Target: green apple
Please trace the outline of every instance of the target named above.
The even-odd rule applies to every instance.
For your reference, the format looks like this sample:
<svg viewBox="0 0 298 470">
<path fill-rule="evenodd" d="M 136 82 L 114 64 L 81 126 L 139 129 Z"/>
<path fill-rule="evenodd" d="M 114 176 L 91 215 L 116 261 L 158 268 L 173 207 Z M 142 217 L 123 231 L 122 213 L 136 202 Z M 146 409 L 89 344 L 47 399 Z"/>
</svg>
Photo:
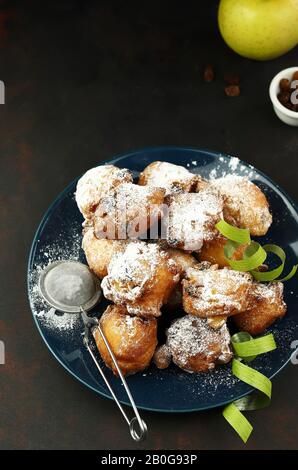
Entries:
<svg viewBox="0 0 298 470">
<path fill-rule="evenodd" d="M 228 45 L 237 53 L 245 57 L 260 60 L 266 60 L 275 58 L 285 53 L 297 45 L 298 41 L 298 0 L 221 0 L 219 5 L 218 16 L 219 28 L 222 36 Z"/>
</svg>

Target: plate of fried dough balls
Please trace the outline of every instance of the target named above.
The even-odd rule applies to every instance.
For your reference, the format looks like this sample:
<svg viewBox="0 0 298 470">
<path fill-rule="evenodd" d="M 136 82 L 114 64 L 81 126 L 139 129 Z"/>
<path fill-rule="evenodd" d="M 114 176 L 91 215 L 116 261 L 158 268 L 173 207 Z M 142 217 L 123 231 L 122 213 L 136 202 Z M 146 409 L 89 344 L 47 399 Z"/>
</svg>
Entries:
<svg viewBox="0 0 298 470">
<path fill-rule="evenodd" d="M 233 357 L 231 337 L 235 332 L 246 331 L 254 338 L 272 331 L 277 345 L 277 349 L 255 359 L 253 367 L 272 379 L 287 363 L 293 352 L 293 343 L 298 337 L 297 305 L 298 301 L 297 281 L 295 277 L 287 282 L 257 282 L 250 273 L 232 269 L 223 251 L 227 241 L 215 226 L 221 219 L 236 227 L 249 229 L 252 238 L 261 244 L 276 243 L 284 249 L 291 267 L 298 259 L 298 218 L 297 207 L 287 194 L 261 172 L 237 158 L 216 152 L 190 148 L 162 147 L 136 151 L 93 166 L 63 191 L 47 211 L 36 233 L 31 250 L 28 269 L 29 298 L 34 319 L 45 342 L 58 361 L 77 379 L 103 396 L 111 398 L 82 341 L 83 325 L 80 318 L 53 315 L 38 296 L 36 286 L 39 271 L 55 259 L 75 259 L 85 263 L 101 282 L 102 300 L 89 314 L 97 317 L 130 387 L 138 407 L 154 411 L 183 412 L 205 409 L 223 405 L 251 392 L 251 388 L 233 376 L 230 363 Z M 94 334 L 94 350 L 121 402 L 127 405 L 127 398 L 104 343 L 95 329 Z M 235 260 L 242 260 L 244 247 L 240 246 L 232 253 Z"/>
</svg>

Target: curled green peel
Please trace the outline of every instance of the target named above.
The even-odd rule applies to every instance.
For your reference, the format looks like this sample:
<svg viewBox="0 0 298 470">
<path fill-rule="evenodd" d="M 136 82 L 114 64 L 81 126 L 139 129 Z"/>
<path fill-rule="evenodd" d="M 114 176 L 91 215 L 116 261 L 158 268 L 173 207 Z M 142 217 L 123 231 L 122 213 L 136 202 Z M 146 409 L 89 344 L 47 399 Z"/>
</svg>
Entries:
<svg viewBox="0 0 298 470">
<path fill-rule="evenodd" d="M 249 255 L 245 254 L 242 260 L 235 260 L 231 259 L 231 255 L 239 245 L 235 246 L 235 241 L 232 246 L 228 240 L 224 248 L 224 253 L 231 267 L 235 270 L 244 272 L 248 272 L 254 270 L 264 263 L 266 259 L 267 255 L 265 250 L 256 242 L 252 242 L 246 249 L 244 253 L 249 252 L 246 250 L 251 249 L 251 254 Z"/>
<path fill-rule="evenodd" d="M 249 422 L 234 403 L 231 403 L 225 407 L 223 411 L 223 415 L 229 423 L 235 430 L 239 435 L 244 442 L 246 443 L 253 429 L 252 425 Z"/>
<path fill-rule="evenodd" d="M 242 332 L 238 333 L 232 337 L 232 342 L 233 348 L 237 357 L 244 358 L 246 362 L 248 358 L 254 356 L 254 358 L 261 354 L 274 350 L 276 347 L 276 345 L 273 334 L 269 334 L 259 338 L 254 339 L 248 334 L 248 333 Z M 244 334 L 250 336 L 250 338 L 245 339 L 243 338 L 240 342 L 238 339 L 239 334 Z M 235 336 L 238 338 L 235 340 Z"/>
<path fill-rule="evenodd" d="M 240 411 L 244 411 L 262 409 L 270 404 L 272 385 L 270 379 L 256 370 L 241 362 L 241 358 L 247 362 L 252 360 L 259 355 L 276 349 L 276 344 L 273 335 L 270 334 L 254 339 L 246 332 L 238 332 L 231 339 L 232 344 L 236 357 L 232 362 L 232 371 L 234 375 L 247 384 L 253 386 L 256 390 L 249 395 L 235 401 L 224 408 L 223 415 L 245 443 L 246 443 L 253 429 L 250 423 Z"/>
<path fill-rule="evenodd" d="M 270 334 L 254 339 L 246 332 L 238 332 L 231 339 L 235 355 L 232 364 L 232 371 L 234 375 L 242 381 L 255 388 L 254 392 L 231 403 L 224 408 L 223 415 L 245 443 L 246 443 L 253 429 L 253 428 L 241 411 L 255 410 L 263 408 L 270 404 L 272 388 L 272 384 L 269 378 L 241 361 L 249 362 L 255 359 L 259 354 L 263 354 L 273 350 L 276 348 L 274 337 Z M 222 220 L 216 226 L 220 233 L 228 239 L 224 247 L 224 253 L 227 260 L 232 269 L 251 273 L 255 280 L 263 282 L 282 281 L 284 282 L 292 278 L 297 273 L 298 265 L 294 265 L 288 275 L 280 279 L 285 267 L 286 255 L 282 248 L 273 244 L 267 244 L 262 247 L 258 242 L 251 241 L 249 231 L 245 229 L 239 229 Z M 280 264 L 274 269 L 264 272 L 259 269 L 267 259 L 268 253 L 272 253 L 280 259 Z M 245 249 L 241 260 L 233 260 L 234 253 L 239 247 L 244 244 L 248 245 Z"/>
<path fill-rule="evenodd" d="M 215 226 L 223 236 L 224 236 L 230 240 L 234 241 L 240 244 L 250 244 L 251 240 L 250 235 L 250 233 L 248 229 L 241 229 L 231 225 L 224 220 L 220 220 Z"/>
<path fill-rule="evenodd" d="M 244 272 L 250 272 L 256 281 L 265 282 L 279 281 L 284 282 L 290 279 L 297 273 L 298 265 L 294 265 L 288 275 L 282 278 L 278 279 L 281 275 L 285 267 L 286 255 L 283 249 L 277 245 L 273 244 L 267 244 L 263 246 L 256 242 L 251 240 L 248 229 L 240 229 L 229 224 L 226 221 L 222 220 L 216 224 L 216 226 L 220 233 L 228 239 L 224 247 L 224 253 L 227 260 L 232 269 Z M 271 253 L 277 256 L 281 262 L 277 268 L 264 272 L 258 269 L 266 261 L 268 253 Z M 233 257 L 234 252 L 242 245 L 248 244 L 241 260 L 234 260 Z"/>
</svg>

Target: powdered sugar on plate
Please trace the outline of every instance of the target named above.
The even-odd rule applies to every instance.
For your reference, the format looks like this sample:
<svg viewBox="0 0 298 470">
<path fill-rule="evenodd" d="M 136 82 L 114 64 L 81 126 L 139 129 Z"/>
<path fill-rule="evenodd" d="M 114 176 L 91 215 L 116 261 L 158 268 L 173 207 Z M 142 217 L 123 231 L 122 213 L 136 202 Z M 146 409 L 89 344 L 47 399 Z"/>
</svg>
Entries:
<svg viewBox="0 0 298 470">
<path fill-rule="evenodd" d="M 227 176 L 228 175 L 235 175 L 242 176 L 250 180 L 258 179 L 259 176 L 252 165 L 245 165 L 240 161 L 238 157 L 232 156 L 226 156 L 220 155 L 217 160 L 218 162 L 214 167 L 213 163 L 212 168 L 209 172 L 204 171 L 204 175 L 206 178 L 211 180 Z M 198 166 L 196 161 L 192 161 L 186 165 L 190 169 L 195 173 L 201 169 Z"/>
<path fill-rule="evenodd" d="M 48 265 L 55 261 L 62 260 L 74 260 L 78 262 L 81 245 L 81 234 L 75 232 L 68 244 L 64 241 L 68 238 L 61 234 L 57 237 L 57 241 L 48 245 L 39 252 L 39 258 L 42 260 L 38 263 L 35 263 L 33 268 L 29 273 L 28 283 L 29 287 L 29 295 L 31 308 L 33 313 L 41 324 L 48 328 L 64 334 L 67 332 L 70 334 L 77 324 L 80 316 L 76 314 L 56 314 L 43 299 L 40 294 L 39 287 L 39 279 L 42 272 Z"/>
</svg>

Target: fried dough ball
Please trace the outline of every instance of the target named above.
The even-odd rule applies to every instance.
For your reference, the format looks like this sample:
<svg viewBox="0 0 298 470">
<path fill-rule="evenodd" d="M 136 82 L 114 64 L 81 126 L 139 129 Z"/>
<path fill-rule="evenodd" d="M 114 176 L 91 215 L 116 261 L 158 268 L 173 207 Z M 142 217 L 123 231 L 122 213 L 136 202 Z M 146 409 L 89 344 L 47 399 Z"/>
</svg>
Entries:
<svg viewBox="0 0 298 470">
<path fill-rule="evenodd" d="M 230 266 L 224 254 L 224 247 L 227 241 L 226 237 L 218 236 L 212 240 L 204 243 L 199 255 L 201 261 L 207 261 L 213 264 L 217 264 L 220 268 Z M 240 245 L 234 252 L 232 257 L 234 260 L 238 260 L 242 259 L 245 250 L 248 245 Z"/>
<path fill-rule="evenodd" d="M 215 226 L 218 221 L 223 218 L 223 200 L 218 192 L 208 189 L 195 193 L 184 193 L 168 196 L 166 200 L 169 206 L 169 211 L 166 223 L 167 241 L 169 245 L 174 248 L 179 248 L 188 251 L 199 251 L 202 247 L 203 243 L 211 240 L 219 234 Z"/>
<path fill-rule="evenodd" d="M 138 317 L 129 315 L 124 307 L 120 306 L 110 305 L 103 314 L 100 320 L 100 325 L 122 371 L 124 375 L 129 375 L 143 370 L 149 366 L 157 344 L 157 322 L 155 318 L 145 319 Z M 100 354 L 106 365 L 117 375 L 116 369 L 99 331 L 95 329 L 93 334 Z"/>
<path fill-rule="evenodd" d="M 225 219 L 232 224 L 242 228 L 248 228 L 253 236 L 260 236 L 266 234 L 272 222 L 272 217 L 269 211 L 269 205 L 265 195 L 260 188 L 244 177 L 232 175 L 229 175 L 212 181 L 210 186 L 218 189 L 225 199 L 224 212 Z"/>
<path fill-rule="evenodd" d="M 169 347 L 165 344 L 164 345 L 158 346 L 155 351 L 153 358 L 154 363 L 158 369 L 164 369 L 168 367 L 170 365 L 172 357 Z"/>
<path fill-rule="evenodd" d="M 157 161 L 148 165 L 139 176 L 139 185 L 145 186 L 144 185 L 161 187 L 165 188 L 167 194 L 178 192 L 189 192 L 195 190 L 198 180 L 201 180 L 201 177 L 190 172 L 185 167 L 166 162 Z"/>
<path fill-rule="evenodd" d="M 230 348 L 230 335 L 225 322 L 219 329 L 215 330 L 208 325 L 207 320 L 190 315 L 187 315 L 174 321 L 167 332 L 167 345 L 171 353 L 173 362 L 182 369 L 189 372 L 202 372 L 214 369 L 216 364 L 221 364 L 229 362 L 232 357 L 232 352 Z"/>
<path fill-rule="evenodd" d="M 103 239 L 97 239 L 94 234 L 93 228 L 91 227 L 86 230 L 83 235 L 82 246 L 89 266 L 96 276 L 102 278 L 107 275 L 107 268 L 111 260 L 114 253 L 124 251 L 124 250 L 127 243 L 124 239 L 123 241 Z"/>
<path fill-rule="evenodd" d="M 144 317 L 157 316 L 161 315 L 160 309 L 163 304 L 167 302 L 169 296 L 172 290 L 179 280 L 180 272 L 179 268 L 173 260 L 169 258 L 169 255 L 156 244 L 137 241 L 129 243 L 124 253 L 117 253 L 113 256 L 108 268 L 108 275 L 102 280 L 102 287 L 104 296 L 119 305 L 125 305 L 130 314 L 138 315 Z"/>
<path fill-rule="evenodd" d="M 132 182 L 133 180 L 131 173 L 126 169 L 120 169 L 112 165 L 102 165 L 88 170 L 78 181 L 75 196 L 78 207 L 86 220 L 92 219 L 95 209 L 106 192 L 122 183 L 128 182 Z"/>
<path fill-rule="evenodd" d="M 136 238 L 148 232 L 146 231 L 160 219 L 163 213 L 163 206 L 165 190 L 163 188 L 151 187 L 143 187 L 130 183 L 124 183 L 112 190 L 103 197 L 95 212 L 94 219 L 94 229 L 95 235 L 99 238 L 122 239 L 127 238 Z"/>
<path fill-rule="evenodd" d="M 251 307 L 246 311 L 234 317 L 234 321 L 240 331 L 245 331 L 253 335 L 260 334 L 278 319 L 283 317 L 286 312 L 286 305 L 283 299 L 283 284 L 280 282 L 274 282 L 269 284 L 254 283 L 251 292 Z"/>
<path fill-rule="evenodd" d="M 225 317 L 243 312 L 249 307 L 249 293 L 252 286 L 252 277 L 249 273 L 236 271 L 227 268 L 219 269 L 212 267 L 206 270 L 190 269 L 187 272 L 186 279 L 182 280 L 183 288 L 183 306 L 185 311 L 190 314 L 203 318 L 211 317 L 220 315 Z"/>
</svg>

